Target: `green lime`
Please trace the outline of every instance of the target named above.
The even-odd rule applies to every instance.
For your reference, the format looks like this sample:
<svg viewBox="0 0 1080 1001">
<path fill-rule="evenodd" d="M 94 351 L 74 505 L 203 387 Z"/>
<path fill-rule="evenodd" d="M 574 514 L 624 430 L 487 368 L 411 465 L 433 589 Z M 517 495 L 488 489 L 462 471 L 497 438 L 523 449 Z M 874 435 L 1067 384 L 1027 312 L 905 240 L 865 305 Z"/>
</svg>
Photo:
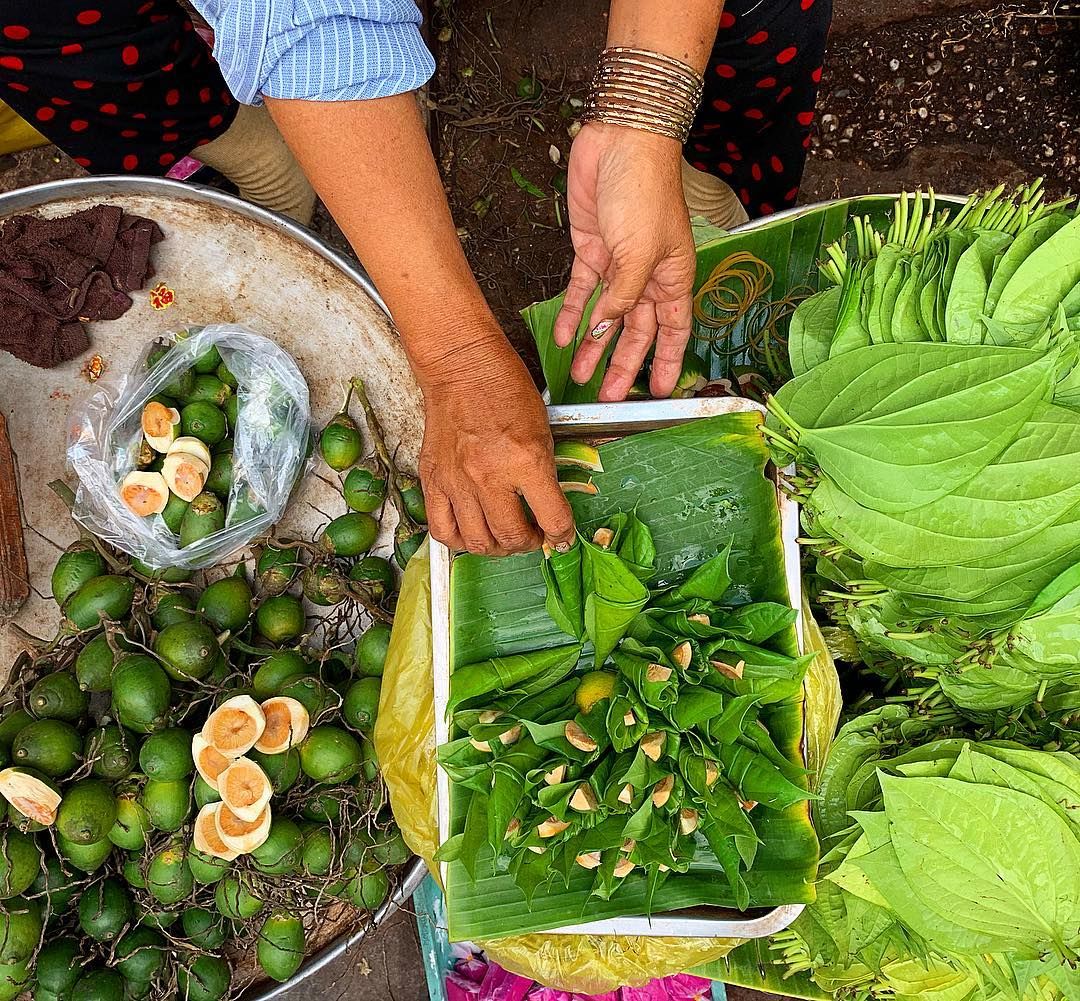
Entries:
<svg viewBox="0 0 1080 1001">
<path fill-rule="evenodd" d="M 226 511 L 222 501 L 214 494 L 205 490 L 194 498 L 183 517 L 179 533 L 180 547 L 186 547 L 194 544 L 225 528 Z"/>
<path fill-rule="evenodd" d="M 301 767 L 304 773 L 315 782 L 333 784 L 344 782 L 356 775 L 362 764 L 362 750 L 358 741 L 344 729 L 326 725 L 313 728 L 300 746 Z"/>
<path fill-rule="evenodd" d="M 130 895 L 121 883 L 114 879 L 108 878 L 85 888 L 80 897 L 78 907 L 79 924 L 84 933 L 99 941 L 105 942 L 114 940 L 132 917 L 133 903 Z"/>
<path fill-rule="evenodd" d="M 229 871 L 230 863 L 222 859 L 204 854 L 192 848 L 188 854 L 188 865 L 193 877 L 196 882 L 206 885 L 212 884 L 218 881 Z"/>
<path fill-rule="evenodd" d="M 229 448 L 214 453 L 209 475 L 204 485 L 206 489 L 218 496 L 223 502 L 228 500 L 230 494 L 234 476 L 233 451 Z"/>
<path fill-rule="evenodd" d="M 159 830 L 170 832 L 179 830 L 190 817 L 193 811 L 190 780 L 168 781 L 149 779 L 144 786 L 141 795 L 141 803 L 148 813 L 152 826 Z"/>
<path fill-rule="evenodd" d="M 124 1001 L 124 982 L 120 973 L 112 969 L 91 969 L 81 974 L 70 994 L 70 1001 Z"/>
<path fill-rule="evenodd" d="M 193 370 L 197 375 L 202 374 L 214 373 L 218 367 L 223 364 L 220 354 L 216 346 L 213 345 L 193 362 Z"/>
<path fill-rule="evenodd" d="M 192 391 L 187 398 L 189 404 L 198 403 L 207 403 L 219 408 L 223 407 L 232 394 L 231 388 L 224 384 L 216 375 L 207 372 L 196 374 L 194 379 Z"/>
<path fill-rule="evenodd" d="M 355 557 L 367 552 L 375 542 L 379 527 L 378 523 L 372 515 L 361 512 L 353 511 L 333 519 L 325 528 L 319 540 L 319 547 L 329 554 L 344 557 Z"/>
<path fill-rule="evenodd" d="M 364 463 L 350 470 L 344 481 L 343 496 L 347 505 L 351 510 L 364 513 L 373 513 L 384 503 L 387 491 L 387 482 L 381 465 L 374 461 Z"/>
<path fill-rule="evenodd" d="M 256 948 L 257 960 L 263 971 L 272 979 L 279 982 L 288 981 L 296 972 L 303 960 L 306 948 L 303 924 L 299 917 L 282 912 L 275 912 L 266 919 L 260 931 Z"/>
<path fill-rule="evenodd" d="M 271 596 L 283 593 L 296 577 L 302 566 L 299 550 L 290 548 L 279 548 L 267 543 L 259 553 L 256 565 L 257 584 L 260 595 Z"/>
<path fill-rule="evenodd" d="M 227 435 L 227 423 L 225 415 L 219 407 L 203 400 L 186 404 L 181 410 L 181 431 L 183 436 L 194 436 L 209 446 L 213 446 L 221 442 Z"/>
<path fill-rule="evenodd" d="M 234 875 L 227 875 L 215 885 L 215 904 L 219 912 L 228 919 L 238 921 L 248 920 L 262 910 L 264 903 L 249 890 L 247 884 Z"/>
<path fill-rule="evenodd" d="M 214 582 L 207 587 L 199 597 L 197 608 L 217 632 L 228 631 L 237 632 L 245 628 L 251 616 L 252 592 L 246 580 L 237 576 L 230 576 Z"/>
<path fill-rule="evenodd" d="M 63 607 L 64 616 L 79 630 L 98 628 L 103 618 L 110 620 L 120 620 L 129 613 L 134 598 L 135 581 L 127 577 L 106 574 L 91 578 L 65 600 Z"/>
<path fill-rule="evenodd" d="M 283 687 L 291 681 L 311 673 L 311 666 L 300 653 L 294 650 L 279 650 L 269 655 L 256 669 L 252 679 L 252 685 L 256 696 L 261 700 L 280 694 Z"/>
<path fill-rule="evenodd" d="M 117 816 L 116 799 L 110 786 L 104 781 L 94 778 L 77 781 L 65 789 L 56 820 L 57 829 L 67 840 L 83 846 L 92 845 L 105 839 Z"/>
<path fill-rule="evenodd" d="M 15 739 L 24 727 L 34 721 L 34 717 L 26 710 L 19 706 L 9 705 L 4 710 L 4 714 L 0 721 L 0 745 L 10 749 Z"/>
<path fill-rule="evenodd" d="M 103 632 L 93 637 L 80 651 L 75 661 L 75 673 L 79 686 L 86 691 L 101 692 L 110 690 L 115 657 L 107 633 Z"/>
<path fill-rule="evenodd" d="M 161 517 L 171 532 L 175 535 L 179 534 L 184 515 L 189 507 L 189 503 L 177 495 L 171 493 L 165 508 L 161 513 Z"/>
<path fill-rule="evenodd" d="M 30 710 L 38 719 L 60 719 L 69 722 L 76 722 L 84 715 L 88 706 L 88 697 L 80 687 L 75 674 L 69 671 L 59 671 L 43 677 L 31 687 L 27 700 Z"/>
<path fill-rule="evenodd" d="M 294 873 L 299 867 L 304 841 L 302 831 L 294 821 L 286 817 L 274 816 L 271 822 L 269 834 L 263 844 L 250 853 L 257 870 L 269 875 L 281 875 Z"/>
<path fill-rule="evenodd" d="M 77 730 L 71 724 L 58 720 L 38 720 L 28 724 L 20 730 L 11 747 L 11 758 L 17 765 L 34 769 L 54 778 L 62 777 L 70 773 L 78 764 L 83 748 L 83 741 Z"/>
<path fill-rule="evenodd" d="M 61 857 L 76 868 L 88 873 L 95 871 L 108 859 L 114 848 L 112 842 L 106 837 L 90 845 L 82 845 L 67 839 L 59 832 L 56 836 L 57 848 Z"/>
<path fill-rule="evenodd" d="M 177 985 L 180 997 L 188 1001 L 220 1001 L 228 992 L 231 981 L 231 970 L 227 960 L 213 955 L 200 955 L 188 965 L 177 967 Z"/>
<path fill-rule="evenodd" d="M 148 868 L 146 877 L 147 889 L 156 900 L 165 905 L 171 905 L 190 896 L 194 887 L 194 882 L 184 846 L 179 842 L 173 842 L 154 855 Z"/>
<path fill-rule="evenodd" d="M 330 872 L 333 864 L 334 846 L 334 837 L 329 825 L 321 823 L 306 823 L 302 827 L 304 840 L 301 857 L 301 867 L 310 876 L 325 876 Z"/>
<path fill-rule="evenodd" d="M 67 995 L 79 977 L 84 964 L 77 941 L 73 938 L 58 938 L 44 945 L 37 955 L 35 965 L 35 976 L 39 987 L 55 995 Z"/>
<path fill-rule="evenodd" d="M 0 898 L 6 899 L 23 893 L 32 885 L 40 869 L 42 856 L 33 836 L 9 829 L 0 831 Z"/>
<path fill-rule="evenodd" d="M 162 630 L 172 625 L 192 620 L 195 605 L 193 600 L 187 593 L 175 592 L 166 592 L 159 595 L 157 602 L 151 614 L 151 621 L 155 629 Z"/>
<path fill-rule="evenodd" d="M 336 695 L 321 681 L 317 677 L 306 676 L 294 679 L 282 687 L 280 694 L 284 697 L 293 698 L 302 704 L 308 712 L 310 719 L 314 720 L 328 707 L 336 704 Z"/>
<path fill-rule="evenodd" d="M 21 963 L 29 959 L 39 942 L 42 929 L 42 918 L 39 903 L 20 897 L 13 897 L 0 902 L 0 963 L 9 964 Z"/>
<path fill-rule="evenodd" d="M 59 859 L 51 856 L 45 859 L 42 866 L 35 875 L 35 879 L 31 885 L 31 896 L 41 902 L 43 906 L 47 905 L 49 913 L 54 916 L 65 913 L 71 901 L 82 889 L 79 875 L 65 871 L 63 865 Z"/>
<path fill-rule="evenodd" d="M 260 766 L 270 781 L 275 794 L 282 794 L 292 787 L 298 779 L 301 773 L 299 751 L 294 747 L 284 752 L 273 754 L 264 754 L 256 750 L 249 751 L 247 755 Z"/>
<path fill-rule="evenodd" d="M 191 570 L 180 567 L 168 567 L 156 568 L 136 558 L 132 558 L 132 568 L 135 572 L 152 581 L 171 584 L 184 583 L 190 580 L 193 574 Z"/>
<path fill-rule="evenodd" d="M 258 630 L 270 643 L 283 644 L 296 639 L 304 632 L 306 619 L 301 601 L 292 595 L 282 594 L 267 598 L 260 604 L 256 612 L 255 621 Z"/>
<path fill-rule="evenodd" d="M 302 808 L 302 816 L 308 820 L 331 824 L 336 824 L 340 822 L 342 805 L 340 795 L 334 788 L 315 787 L 305 796 Z"/>
<path fill-rule="evenodd" d="M 384 623 L 376 623 L 364 632 L 357 645 L 355 653 L 355 662 L 357 671 L 361 676 L 382 677 L 391 635 L 391 627 Z"/>
<path fill-rule="evenodd" d="M 150 819 L 146 810 L 138 800 L 137 794 L 133 791 L 126 791 L 118 794 L 116 798 L 117 817 L 107 836 L 112 843 L 121 848 L 132 851 L 141 850 L 145 847 L 151 828 Z"/>
<path fill-rule="evenodd" d="M 132 929 L 126 933 L 117 941 L 115 949 L 116 968 L 127 982 L 146 983 L 152 981 L 164 967 L 165 959 L 165 941 L 161 934 L 154 929 L 140 926 Z"/>
<path fill-rule="evenodd" d="M 192 754 L 192 733 L 180 728 L 171 728 L 156 732 L 148 737 L 143 743 L 139 753 L 139 764 L 142 771 L 148 778 L 169 781 L 185 780 L 195 770 Z"/>
<path fill-rule="evenodd" d="M 209 785 L 201 776 L 197 775 L 195 779 L 194 790 L 196 805 L 199 809 L 211 802 L 216 802 L 220 800 L 220 794 Z"/>
<path fill-rule="evenodd" d="M 176 680 L 197 680 L 206 677 L 216 664 L 222 653 L 214 631 L 205 621 L 193 619 L 168 626 L 160 631 L 154 641 L 154 650 L 168 674 Z"/>
<path fill-rule="evenodd" d="M 168 677 L 158 662 L 146 655 L 132 655 L 121 659 L 113 670 L 112 699 L 112 709 L 119 723 L 131 730 L 142 733 L 148 733 L 164 724 L 170 706 L 171 688 Z"/>
<path fill-rule="evenodd" d="M 342 708 L 342 714 L 347 724 L 363 733 L 371 733 L 377 717 L 381 687 L 381 677 L 364 677 L 354 682 L 346 691 Z"/>
<path fill-rule="evenodd" d="M 137 758 L 137 742 L 119 726 L 114 723 L 93 729 L 87 734 L 84 744 L 83 754 L 86 761 L 92 762 L 92 774 L 96 777 L 113 781 L 126 777 L 134 769 Z"/>
<path fill-rule="evenodd" d="M 575 702 L 582 713 L 588 714 L 596 704 L 604 700 L 608 700 L 612 697 L 618 677 L 611 672 L 599 671 L 590 671 L 582 675 L 575 693 Z"/>
<path fill-rule="evenodd" d="M 72 544 L 59 558 L 52 573 L 51 582 L 52 595 L 57 604 L 61 605 L 74 593 L 91 579 L 106 573 L 106 564 L 102 556 L 88 543 L 80 541 Z"/>
<path fill-rule="evenodd" d="M 236 378 L 223 360 L 216 368 L 215 373 L 220 380 L 234 390 L 239 386 Z"/>
<path fill-rule="evenodd" d="M 332 468 L 338 471 L 343 471 L 356 463 L 360 457 L 362 449 L 362 437 L 356 423 L 345 411 L 337 414 L 323 430 L 319 440 L 319 448 L 324 461 Z"/>
<path fill-rule="evenodd" d="M 227 939 L 228 933 L 224 918 L 219 914 L 204 907 L 191 907 L 184 911 L 181 919 L 185 937 L 200 950 L 211 950 L 221 948 Z"/>
</svg>

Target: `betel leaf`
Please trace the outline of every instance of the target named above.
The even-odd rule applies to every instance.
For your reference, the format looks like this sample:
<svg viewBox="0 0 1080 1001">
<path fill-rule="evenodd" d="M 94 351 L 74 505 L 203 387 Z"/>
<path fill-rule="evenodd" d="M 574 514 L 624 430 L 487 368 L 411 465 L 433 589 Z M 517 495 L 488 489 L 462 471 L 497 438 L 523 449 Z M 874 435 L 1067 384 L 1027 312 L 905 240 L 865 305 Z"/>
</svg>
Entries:
<svg viewBox="0 0 1080 1001">
<path fill-rule="evenodd" d="M 899 567 L 963 564 L 986 558 L 1027 541 L 1080 502 L 1080 481 L 1075 472 L 1080 462 L 1080 416 L 1064 408 L 1044 404 L 999 457 L 955 491 L 908 512 L 882 513 L 860 505 L 829 480 L 824 480 L 814 489 L 808 504 L 818 525 L 864 558 Z"/>
<path fill-rule="evenodd" d="M 919 255 L 906 264 L 907 273 L 894 305 L 892 320 L 892 341 L 899 343 L 931 340 L 930 334 L 923 326 L 921 313 L 919 309 L 919 294 L 922 287 L 922 276 L 923 258 Z"/>
<path fill-rule="evenodd" d="M 1069 222 L 1069 217 L 1062 213 L 1056 212 L 1047 215 L 1021 230 L 994 268 L 993 275 L 987 292 L 983 310 L 986 315 L 993 316 L 1002 291 L 1024 261 L 1037 249 L 1059 230 Z"/>
<path fill-rule="evenodd" d="M 997 258 L 1013 240 L 1006 234 L 992 231 L 981 234 L 959 258 L 946 303 L 945 318 L 946 339 L 949 343 L 968 344 L 982 344 L 984 332 L 982 318 L 994 264 Z"/>
<path fill-rule="evenodd" d="M 1010 635 L 1010 651 L 1019 656 L 1047 665 L 1064 664 L 1080 671 L 1080 563 L 1064 571 L 1039 594 L 1023 618 L 1013 629 Z"/>
<path fill-rule="evenodd" d="M 603 597 L 599 592 L 588 593 L 585 602 L 584 625 L 586 634 L 593 646 L 595 667 L 599 668 L 611 654 L 626 633 L 632 623 L 647 601 L 647 596 L 632 602 L 611 600 Z"/>
<path fill-rule="evenodd" d="M 712 602 L 718 602 L 723 598 L 731 584 L 729 562 L 734 539 L 729 539 L 727 545 L 717 554 L 693 570 L 687 579 L 657 600 L 657 604 L 667 607 L 673 607 L 695 598 L 699 598 Z"/>
<path fill-rule="evenodd" d="M 774 602 L 760 602 L 743 606 L 725 613 L 715 619 L 716 626 L 733 636 L 755 644 L 761 644 L 783 630 L 794 624 L 797 618 L 797 611 L 789 606 Z"/>
<path fill-rule="evenodd" d="M 661 664 L 650 663 L 647 659 L 625 653 L 616 649 L 610 654 L 620 672 L 633 687 L 643 702 L 650 708 L 664 712 L 679 700 L 678 674 L 673 670 Z"/>
<path fill-rule="evenodd" d="M 1080 899 L 1075 891 L 1080 875 L 1080 842 L 1066 823 L 1042 802 L 1017 791 L 938 778 L 896 778 L 882 775 L 880 780 L 892 841 L 900 868 L 923 903 L 971 932 L 998 937 L 1014 949 L 1066 949 L 1064 938 L 1080 925 Z"/>
<path fill-rule="evenodd" d="M 555 551 L 545 558 L 541 566 L 546 586 L 546 610 L 562 631 L 579 639 L 584 637 L 584 597 L 582 587 L 582 546 L 576 541 L 566 554 Z"/>
<path fill-rule="evenodd" d="M 791 781 L 763 755 L 737 743 L 716 746 L 727 779 L 736 789 L 744 800 L 761 803 L 773 809 L 783 810 L 803 801 L 815 799 L 815 795 Z"/>
<path fill-rule="evenodd" d="M 822 471 L 859 504 L 882 512 L 901 512 L 928 504 L 964 484 L 1002 452 L 1053 389 L 1055 357 L 1018 349 L 922 344 L 875 345 L 826 362 L 808 374 L 785 385 L 775 396 L 774 412 L 797 430 L 800 447 L 810 450 Z"/>
<path fill-rule="evenodd" d="M 1009 324 L 1045 324 L 1062 301 L 1080 280 L 1080 217 L 1076 217 L 1054 233 L 1025 258 L 1005 285 L 992 314 L 994 319 Z"/>
<path fill-rule="evenodd" d="M 788 334 L 789 362 L 794 376 L 802 375 L 828 359 L 839 310 L 842 291 L 841 286 L 832 286 L 811 296 L 799 303 L 791 317 Z"/>
<path fill-rule="evenodd" d="M 829 350 L 830 358 L 834 358 L 866 346 L 870 344 L 870 336 L 862 310 L 862 302 L 864 283 L 872 281 L 874 264 L 868 264 L 854 263 L 850 265 L 841 286 L 841 294 L 836 323 L 836 328 Z"/>
<path fill-rule="evenodd" d="M 559 680 L 571 671 L 577 662 L 581 651 L 581 644 L 570 644 L 564 646 L 538 651 L 495 658 L 461 667 L 451 674 L 451 690 L 447 708 L 449 714 L 465 701 L 497 691 L 502 693 L 516 688 L 533 677 L 553 671 L 562 671 Z"/>
</svg>

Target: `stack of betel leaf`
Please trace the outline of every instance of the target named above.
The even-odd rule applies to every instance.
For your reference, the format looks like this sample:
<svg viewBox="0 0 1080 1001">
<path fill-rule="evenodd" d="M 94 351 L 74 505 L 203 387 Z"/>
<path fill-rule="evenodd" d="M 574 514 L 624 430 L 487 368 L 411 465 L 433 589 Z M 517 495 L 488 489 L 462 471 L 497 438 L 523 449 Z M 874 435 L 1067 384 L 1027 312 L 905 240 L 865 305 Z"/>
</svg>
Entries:
<svg viewBox="0 0 1080 1001">
<path fill-rule="evenodd" d="M 790 324 L 790 359 L 795 376 L 770 399 L 769 436 L 779 462 L 798 460 L 793 490 L 804 504 L 804 535 L 817 554 L 816 573 L 828 583 L 819 596 L 856 638 L 860 655 L 879 671 L 911 680 L 911 665 L 958 707 L 989 712 L 1056 698 L 1080 683 L 1080 645 L 1076 645 L 1071 610 L 1080 598 L 1080 365 L 1080 220 L 1063 204 L 1045 205 L 1036 184 L 1007 198 L 999 190 L 973 198 L 959 211 L 934 213 L 933 198 L 901 197 L 888 232 L 877 232 L 868 220 L 856 220 L 855 238 L 827 248 L 823 274 L 829 285 L 799 305 Z"/>
<path fill-rule="evenodd" d="M 379 528 L 374 515 L 365 513 L 374 528 L 335 518 L 311 541 L 268 540 L 254 552 L 252 581 L 245 561 L 209 574 L 176 568 L 155 570 L 88 536 L 61 554 L 52 575 L 52 593 L 61 610 L 60 628 L 49 641 L 25 637 L 27 648 L 0 697 L 0 837 L 0 1000 L 31 989 L 39 1001 L 119 1001 L 174 998 L 219 1001 L 262 975 L 287 981 L 326 933 L 347 930 L 385 903 L 397 868 L 411 857 L 390 812 L 374 749 L 373 737 L 397 584 L 390 560 L 369 552 Z M 342 504 L 381 514 L 387 483 L 397 470 L 371 464 L 383 473 L 367 484 L 362 503 L 343 489 Z M 311 615 L 300 589 L 325 611 Z M 343 585 L 327 596 L 327 580 Z"/>
<path fill-rule="evenodd" d="M 816 842 L 806 822 L 808 791 L 800 754 L 802 685 L 810 657 L 799 656 L 782 567 L 775 490 L 764 475 L 765 454 L 755 413 L 741 413 L 623 439 L 593 453 L 593 492 L 570 494 L 582 532 L 569 552 L 499 561 L 460 557 L 452 565 L 454 668 L 450 678 L 451 739 L 438 753 L 452 784 L 452 833 L 437 857 L 449 863 L 448 904 L 452 935 L 507 935 L 620 914 L 645 914 L 705 903 L 746 908 L 807 900 L 816 860 Z"/>
</svg>

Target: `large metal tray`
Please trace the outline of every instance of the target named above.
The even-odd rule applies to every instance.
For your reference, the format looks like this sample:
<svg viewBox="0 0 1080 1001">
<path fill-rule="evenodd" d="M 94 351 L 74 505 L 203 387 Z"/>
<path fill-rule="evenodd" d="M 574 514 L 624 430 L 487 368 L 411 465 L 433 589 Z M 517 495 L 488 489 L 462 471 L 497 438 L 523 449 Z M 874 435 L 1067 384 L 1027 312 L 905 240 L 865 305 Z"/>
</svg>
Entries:
<svg viewBox="0 0 1080 1001">
<path fill-rule="evenodd" d="M 732 412 L 765 411 L 759 403 L 740 398 L 704 398 L 608 404 L 585 404 L 548 407 L 548 416 L 554 438 L 599 436 L 612 437 L 681 424 L 693 420 Z M 649 917 L 623 917 L 582 923 L 551 930 L 545 934 L 588 934 L 718 938 L 763 938 L 790 925 L 805 907 L 800 903 L 746 913 L 718 907 L 701 907 Z M 445 710 L 449 698 L 450 660 L 450 577 L 452 554 L 445 546 L 431 542 L 431 608 L 434 678 L 435 736 L 437 746 L 449 740 L 449 724 Z M 798 547 L 798 507 L 779 487 L 776 492 L 779 511 L 789 597 L 798 614 L 796 625 L 800 646 L 804 640 L 801 610 L 801 574 Z M 440 842 L 450 837 L 449 779 L 445 771 L 438 766 L 436 784 Z M 446 886 L 446 866 L 444 862 L 442 883 Z"/>
</svg>

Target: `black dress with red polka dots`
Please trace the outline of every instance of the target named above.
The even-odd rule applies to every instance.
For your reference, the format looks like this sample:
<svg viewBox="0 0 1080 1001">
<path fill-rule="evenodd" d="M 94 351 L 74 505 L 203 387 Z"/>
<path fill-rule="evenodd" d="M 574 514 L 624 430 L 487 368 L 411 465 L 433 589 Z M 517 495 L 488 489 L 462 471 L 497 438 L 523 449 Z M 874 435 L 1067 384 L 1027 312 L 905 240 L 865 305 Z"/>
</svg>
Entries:
<svg viewBox="0 0 1080 1001">
<path fill-rule="evenodd" d="M 753 218 L 795 205 L 807 154 L 832 11 L 832 0 L 730 0 L 726 3 L 706 76 L 703 101 L 684 151 L 690 164 L 727 181 Z"/>
<path fill-rule="evenodd" d="M 175 0 L 4 0 L 0 7 L 0 97 L 81 165 L 94 173 L 164 174 L 176 160 L 220 135 L 231 124 L 237 109 L 218 68 L 187 14 Z"/>
</svg>

